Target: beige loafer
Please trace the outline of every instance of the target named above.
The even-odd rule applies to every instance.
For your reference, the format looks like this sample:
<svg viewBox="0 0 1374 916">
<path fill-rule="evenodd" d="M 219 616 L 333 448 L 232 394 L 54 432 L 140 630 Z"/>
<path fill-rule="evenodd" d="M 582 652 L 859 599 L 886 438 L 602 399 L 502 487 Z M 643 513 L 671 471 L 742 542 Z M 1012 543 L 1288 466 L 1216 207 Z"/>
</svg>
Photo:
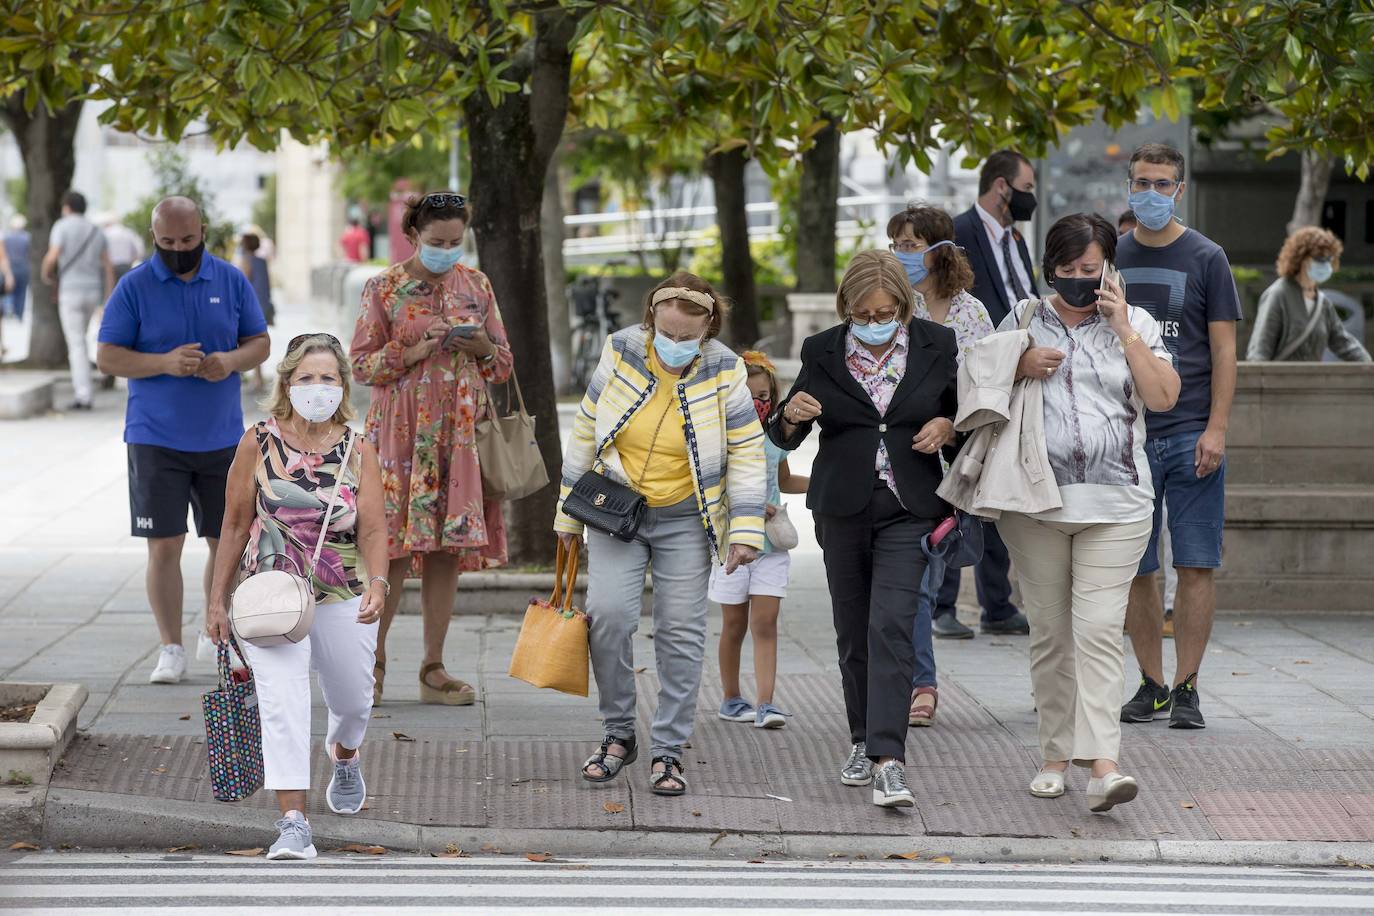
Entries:
<svg viewBox="0 0 1374 916">
<path fill-rule="evenodd" d="M 1032 795 L 1039 798 L 1057 798 L 1065 794 L 1065 772 L 1050 770 L 1041 770 L 1030 783 L 1029 790 Z"/>
<path fill-rule="evenodd" d="M 1087 789 L 1087 798 L 1091 812 L 1105 812 L 1117 805 L 1129 802 L 1136 798 L 1139 788 L 1135 779 L 1115 771 L 1100 778 L 1090 778 Z"/>
</svg>

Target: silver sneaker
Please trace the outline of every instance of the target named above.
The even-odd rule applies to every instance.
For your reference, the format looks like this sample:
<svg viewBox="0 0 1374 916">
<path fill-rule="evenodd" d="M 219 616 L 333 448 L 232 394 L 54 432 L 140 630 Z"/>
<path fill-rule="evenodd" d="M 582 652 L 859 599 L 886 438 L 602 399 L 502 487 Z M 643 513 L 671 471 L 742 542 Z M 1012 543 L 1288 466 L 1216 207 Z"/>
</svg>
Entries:
<svg viewBox="0 0 1374 916">
<path fill-rule="evenodd" d="M 275 823 L 279 833 L 279 838 L 271 847 L 265 858 L 269 860 L 306 860 L 315 858 L 317 853 L 312 841 L 312 833 L 309 823 L 299 811 L 290 811 Z"/>
<path fill-rule="evenodd" d="M 878 768 L 874 778 L 873 799 L 874 804 L 883 807 L 913 807 L 915 803 L 914 796 L 906 782 L 904 765 L 895 761 L 891 761 Z"/>
<path fill-rule="evenodd" d="M 872 783 L 874 771 L 874 764 L 867 756 L 865 742 L 858 742 L 853 745 L 850 754 L 840 774 L 841 783 L 848 786 L 864 786 Z"/>
<path fill-rule="evenodd" d="M 355 814 L 362 810 L 366 797 L 366 787 L 361 772 L 359 755 L 356 751 L 351 759 L 340 761 L 331 759 L 333 774 L 326 790 L 326 799 L 329 809 L 337 814 L 344 815 Z"/>
</svg>

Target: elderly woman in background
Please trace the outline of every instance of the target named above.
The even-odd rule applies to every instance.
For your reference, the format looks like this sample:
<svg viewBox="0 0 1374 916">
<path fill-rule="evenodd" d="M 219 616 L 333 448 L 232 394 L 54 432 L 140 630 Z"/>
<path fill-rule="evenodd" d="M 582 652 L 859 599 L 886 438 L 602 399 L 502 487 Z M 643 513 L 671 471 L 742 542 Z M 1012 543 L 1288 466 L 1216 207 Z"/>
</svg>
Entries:
<svg viewBox="0 0 1374 916">
<path fill-rule="evenodd" d="M 584 524 L 563 511 L 572 489 L 585 474 L 596 473 L 644 498 L 648 506 L 635 538 L 628 543 L 594 528 L 589 532 L 589 583 L 585 609 L 591 621 L 590 652 L 605 732 L 599 748 L 582 766 L 581 776 L 591 783 L 608 783 L 638 757 L 633 639 L 640 619 L 645 574 L 652 566 L 654 646 L 660 692 L 652 726 L 651 793 L 678 797 L 688 791 L 681 755 L 692 733 L 705 649 L 708 585 L 713 562 L 723 562 L 727 574 L 757 558 L 764 545 L 765 481 L 764 439 L 741 358 L 716 339 L 722 327 L 725 303 L 707 282 L 679 271 L 648 292 L 642 324 L 616 332 L 608 339 L 574 422 L 564 461 L 560 500 L 554 528 L 567 543 L 582 535 Z"/>
<path fill-rule="evenodd" d="M 926 563 L 920 542 L 951 509 L 934 493 L 943 478 L 938 452 L 953 441 L 952 419 L 956 406 L 956 335 L 947 328 L 913 316 L 915 295 L 903 265 L 888 251 L 861 251 L 852 258 L 837 292 L 838 325 L 808 338 L 801 350 L 801 370 L 787 398 L 769 419 L 768 433 L 777 446 L 795 450 L 817 424 L 821 435 L 806 502 L 813 514 L 830 590 L 844 697 L 852 745 L 839 777 L 846 786 L 874 785 L 872 802 L 883 807 L 910 807 L 915 803 L 903 770 L 914 659 L 912 636 Z"/>
<path fill-rule="evenodd" d="M 1279 277 L 1260 297 L 1258 314 L 1247 352 L 1247 359 L 1253 361 L 1321 361 L 1327 348 L 1345 361 L 1371 362 L 1370 353 L 1343 325 L 1330 298 L 1320 290 L 1338 267 L 1344 244 L 1327 229 L 1309 226 L 1298 229 L 1287 238 L 1275 263 Z"/>
</svg>

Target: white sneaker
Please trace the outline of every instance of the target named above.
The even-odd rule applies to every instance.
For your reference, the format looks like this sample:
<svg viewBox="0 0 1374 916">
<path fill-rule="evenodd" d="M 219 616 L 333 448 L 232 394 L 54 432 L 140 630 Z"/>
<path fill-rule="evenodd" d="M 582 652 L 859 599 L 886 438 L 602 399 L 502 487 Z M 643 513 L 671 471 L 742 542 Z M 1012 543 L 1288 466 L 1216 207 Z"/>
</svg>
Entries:
<svg viewBox="0 0 1374 916">
<path fill-rule="evenodd" d="M 186 666 L 185 650 L 180 644 L 162 645 L 156 666 L 149 678 L 149 684 L 177 684 L 185 674 Z"/>
<path fill-rule="evenodd" d="M 217 663 L 218 655 L 218 648 L 216 643 L 202 630 L 198 637 L 196 659 L 203 662 Z"/>
</svg>

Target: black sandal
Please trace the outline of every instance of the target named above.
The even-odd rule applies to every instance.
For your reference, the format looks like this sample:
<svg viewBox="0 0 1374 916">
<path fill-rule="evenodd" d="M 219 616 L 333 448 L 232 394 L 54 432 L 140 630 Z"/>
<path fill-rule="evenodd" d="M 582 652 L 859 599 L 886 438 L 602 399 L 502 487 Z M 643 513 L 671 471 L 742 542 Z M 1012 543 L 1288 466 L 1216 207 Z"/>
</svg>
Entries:
<svg viewBox="0 0 1374 916">
<path fill-rule="evenodd" d="M 634 762 L 637 758 L 637 744 L 635 736 L 622 737 L 606 734 L 598 751 L 589 757 L 582 766 L 582 779 L 597 784 L 611 782 L 626 765 Z M 617 744 L 625 748 L 626 752 L 622 758 L 609 754 L 609 749 Z M 587 768 L 594 765 L 599 767 L 605 772 L 604 776 L 593 776 L 587 772 Z"/>
<path fill-rule="evenodd" d="M 664 769 L 660 772 L 653 772 L 651 778 L 651 790 L 654 794 L 664 796 L 683 796 L 687 790 L 687 782 L 683 776 L 682 764 L 679 759 L 669 756 L 659 756 L 652 759 L 652 765 L 663 763 Z M 678 783 L 678 787 L 666 787 L 662 785 L 670 779 Z"/>
</svg>

